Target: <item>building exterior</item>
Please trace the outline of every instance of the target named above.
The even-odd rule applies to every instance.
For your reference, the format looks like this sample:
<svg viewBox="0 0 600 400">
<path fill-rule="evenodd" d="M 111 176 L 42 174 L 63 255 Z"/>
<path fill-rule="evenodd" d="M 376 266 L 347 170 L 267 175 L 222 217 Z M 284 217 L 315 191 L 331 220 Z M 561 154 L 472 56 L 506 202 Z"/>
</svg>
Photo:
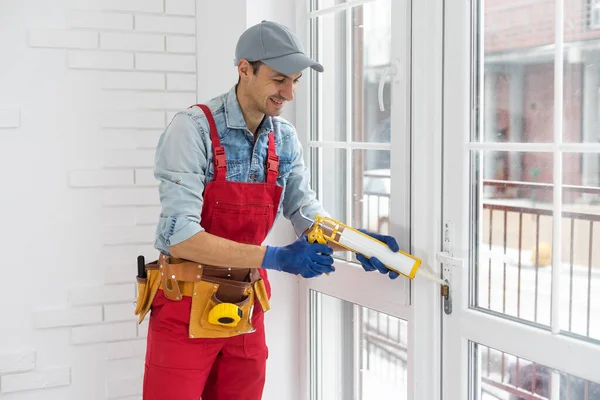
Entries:
<svg viewBox="0 0 600 400">
<path fill-rule="evenodd" d="M 483 43 L 485 53 L 483 85 L 484 123 L 484 141 L 502 141 L 536 143 L 553 141 L 554 81 L 555 6 L 553 0 L 487 0 L 484 7 Z M 599 82 L 600 64 L 600 0 L 566 0 L 564 6 L 564 85 L 563 108 L 564 127 L 563 142 L 600 143 L 600 128 L 598 121 L 600 110 Z M 484 178 L 515 181 L 551 183 L 553 171 L 552 153 L 506 153 L 486 154 Z M 597 154 L 584 155 L 575 153 L 566 155 L 563 161 L 563 183 L 571 185 L 600 186 L 599 158 Z M 530 197 L 531 189 L 507 190 L 497 187 L 486 190 L 488 195 L 499 197 Z M 576 193 L 565 193 L 565 201 L 591 201 L 593 196 Z M 551 201 L 552 192 L 548 190 L 535 193 L 536 200 Z"/>
</svg>

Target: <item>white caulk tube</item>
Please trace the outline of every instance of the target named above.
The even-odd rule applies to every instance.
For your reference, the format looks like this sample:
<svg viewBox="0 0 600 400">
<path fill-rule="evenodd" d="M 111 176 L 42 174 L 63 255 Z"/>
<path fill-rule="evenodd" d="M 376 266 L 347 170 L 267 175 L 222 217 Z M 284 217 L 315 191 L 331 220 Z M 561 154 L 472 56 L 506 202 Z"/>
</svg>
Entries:
<svg viewBox="0 0 600 400">
<path fill-rule="evenodd" d="M 339 244 L 357 253 L 362 254 L 368 258 L 375 257 L 390 269 L 411 279 L 417 276 L 439 283 L 443 285 L 447 285 L 447 283 L 426 269 L 421 266 L 421 260 L 408 254 L 401 252 L 395 252 L 390 249 L 388 245 L 352 229 L 339 229 Z"/>
</svg>

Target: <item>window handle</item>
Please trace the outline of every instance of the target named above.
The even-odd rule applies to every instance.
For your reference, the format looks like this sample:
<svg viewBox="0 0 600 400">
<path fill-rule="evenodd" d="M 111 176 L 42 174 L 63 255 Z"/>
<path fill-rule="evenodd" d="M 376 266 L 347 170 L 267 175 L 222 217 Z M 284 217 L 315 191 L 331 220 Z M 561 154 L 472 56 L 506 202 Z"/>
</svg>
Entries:
<svg viewBox="0 0 600 400">
<path fill-rule="evenodd" d="M 378 87 L 378 98 L 380 111 L 386 111 L 383 102 L 383 91 L 385 82 L 388 76 L 393 76 L 397 78 L 392 81 L 395 83 L 401 82 L 397 76 L 400 70 L 399 65 L 399 59 L 395 59 L 393 64 L 386 66 L 381 76 Z"/>
</svg>

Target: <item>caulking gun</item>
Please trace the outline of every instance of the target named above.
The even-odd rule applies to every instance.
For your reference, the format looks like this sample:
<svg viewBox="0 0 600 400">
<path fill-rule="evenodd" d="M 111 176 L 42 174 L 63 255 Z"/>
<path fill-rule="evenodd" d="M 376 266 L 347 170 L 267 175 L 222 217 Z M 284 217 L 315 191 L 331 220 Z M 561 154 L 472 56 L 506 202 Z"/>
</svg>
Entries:
<svg viewBox="0 0 600 400">
<path fill-rule="evenodd" d="M 331 218 L 316 215 L 314 220 L 304 215 L 302 212 L 303 205 L 300 209 L 300 213 L 303 218 L 312 223 L 312 228 L 308 234 L 308 241 L 312 243 L 318 243 L 325 244 L 329 242 L 336 244 L 346 249 L 355 253 L 361 254 L 368 258 L 375 257 L 381 261 L 387 268 L 410 279 L 414 279 L 417 276 L 436 282 L 444 286 L 448 285 L 447 283 L 422 266 L 422 261 L 416 257 L 403 251 L 394 252 L 384 243 L 349 226 Z"/>
</svg>

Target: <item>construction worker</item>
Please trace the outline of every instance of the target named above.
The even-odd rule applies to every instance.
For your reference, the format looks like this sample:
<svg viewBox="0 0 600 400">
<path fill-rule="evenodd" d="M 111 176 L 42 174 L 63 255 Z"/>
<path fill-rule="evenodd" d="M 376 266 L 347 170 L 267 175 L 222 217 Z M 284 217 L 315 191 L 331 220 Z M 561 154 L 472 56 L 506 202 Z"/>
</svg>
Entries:
<svg viewBox="0 0 600 400">
<path fill-rule="evenodd" d="M 323 244 L 309 243 L 305 234 L 311 223 L 301 217 L 299 210 L 303 204 L 303 214 L 311 217 L 317 214 L 328 216 L 309 184 L 309 173 L 303 161 L 303 152 L 294 127 L 280 116 L 285 104 L 291 100 L 303 70 L 310 68 L 322 73 L 324 67 L 306 55 L 296 35 L 285 26 L 272 22 L 264 21 L 244 31 L 234 52 L 239 79 L 229 92 L 177 113 L 160 138 L 155 157 L 155 176 L 160 182 L 159 189 L 162 208 L 157 230 L 155 247 L 160 251 L 160 259 L 147 267 L 150 274 L 142 283 L 138 299 L 141 318 L 150 310 L 143 394 L 144 400 L 224 400 L 261 399 L 263 390 L 268 349 L 265 341 L 264 312 L 268 310 L 271 292 L 267 273 L 268 269 L 312 278 L 334 272 L 332 248 Z M 280 212 L 290 220 L 299 238 L 288 246 L 261 246 Z M 365 270 L 389 271 L 377 259 L 358 256 Z M 396 252 L 399 247 L 393 238 L 366 232 L 385 242 Z"/>
</svg>

